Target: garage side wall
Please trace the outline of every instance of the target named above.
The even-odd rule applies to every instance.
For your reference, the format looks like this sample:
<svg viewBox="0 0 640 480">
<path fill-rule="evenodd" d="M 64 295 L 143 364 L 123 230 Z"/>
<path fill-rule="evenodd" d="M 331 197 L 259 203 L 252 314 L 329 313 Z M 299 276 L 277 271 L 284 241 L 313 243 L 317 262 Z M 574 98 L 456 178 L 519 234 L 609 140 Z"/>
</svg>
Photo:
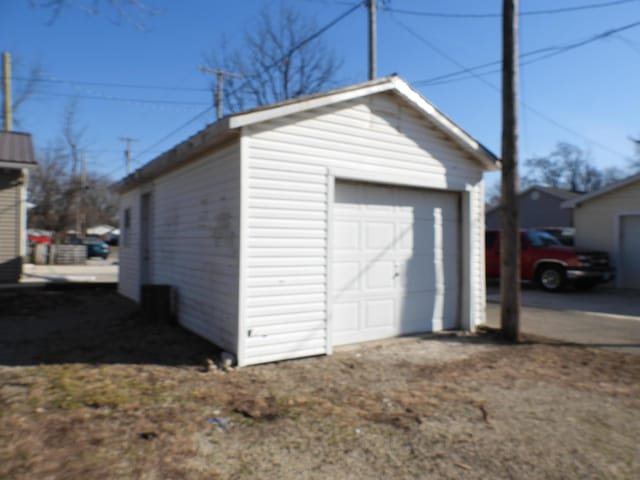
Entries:
<svg viewBox="0 0 640 480">
<path fill-rule="evenodd" d="M 135 228 L 129 254 L 125 255 L 126 265 L 121 264 L 121 291 L 132 298 L 138 300 L 140 277 L 140 196 L 145 193 L 151 193 L 150 260 L 148 275 L 150 283 L 172 285 L 176 292 L 178 320 L 182 325 L 228 351 L 236 353 L 237 336 L 239 248 L 240 178 L 239 145 L 234 144 L 160 177 L 122 198 L 122 208 L 132 207 L 131 221 Z"/>
<path fill-rule="evenodd" d="M 417 187 L 466 191 L 469 198 L 469 216 L 475 223 L 471 253 L 473 257 L 472 280 L 473 290 L 466 311 L 473 311 L 473 318 L 461 319 L 463 324 L 473 326 L 484 321 L 484 256 L 482 250 L 484 215 L 482 168 L 414 110 L 389 93 L 369 97 L 267 121 L 244 129 L 243 158 L 247 159 L 248 192 L 247 209 L 246 282 L 243 327 L 245 350 L 242 363 L 249 364 L 327 353 L 330 347 L 327 337 L 327 311 L 328 219 L 330 207 L 329 177 L 346 175 L 351 180 L 369 181 L 372 175 L 386 182 Z"/>
</svg>

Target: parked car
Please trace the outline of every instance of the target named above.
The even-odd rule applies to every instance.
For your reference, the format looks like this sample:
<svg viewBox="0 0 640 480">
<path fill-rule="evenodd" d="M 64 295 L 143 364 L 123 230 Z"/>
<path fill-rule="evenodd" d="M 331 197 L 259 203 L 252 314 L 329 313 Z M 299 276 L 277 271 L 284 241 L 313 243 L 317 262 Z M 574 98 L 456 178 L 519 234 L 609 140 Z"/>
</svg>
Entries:
<svg viewBox="0 0 640 480">
<path fill-rule="evenodd" d="M 104 259 L 107 259 L 110 253 L 110 246 L 101 239 L 97 237 L 86 237 L 82 239 L 76 238 L 70 241 L 71 244 L 83 245 L 87 245 L 87 258 L 96 257 L 100 257 Z"/>
<path fill-rule="evenodd" d="M 589 289 L 600 283 L 608 282 L 614 278 L 615 270 L 611 267 L 607 252 L 591 251 L 583 251 L 564 245 L 554 236 L 544 231 L 531 229 L 521 231 L 520 236 L 521 243 L 520 270 L 522 281 L 537 282 L 544 289 L 548 291 L 560 291 L 569 283 L 573 283 L 578 289 Z M 485 244 L 486 276 L 490 278 L 500 278 L 500 231 L 490 230 L 486 232 Z"/>
</svg>

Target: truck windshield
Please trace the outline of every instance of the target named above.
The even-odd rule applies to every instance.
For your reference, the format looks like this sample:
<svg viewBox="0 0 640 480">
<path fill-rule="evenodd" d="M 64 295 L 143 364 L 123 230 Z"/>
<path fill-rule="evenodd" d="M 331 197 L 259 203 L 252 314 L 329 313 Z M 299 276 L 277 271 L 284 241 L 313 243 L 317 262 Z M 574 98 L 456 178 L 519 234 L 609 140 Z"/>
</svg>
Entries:
<svg viewBox="0 0 640 480">
<path fill-rule="evenodd" d="M 530 230 L 526 232 L 530 244 L 535 247 L 554 246 L 562 246 L 562 243 L 555 237 L 547 232 L 535 230 Z"/>
</svg>

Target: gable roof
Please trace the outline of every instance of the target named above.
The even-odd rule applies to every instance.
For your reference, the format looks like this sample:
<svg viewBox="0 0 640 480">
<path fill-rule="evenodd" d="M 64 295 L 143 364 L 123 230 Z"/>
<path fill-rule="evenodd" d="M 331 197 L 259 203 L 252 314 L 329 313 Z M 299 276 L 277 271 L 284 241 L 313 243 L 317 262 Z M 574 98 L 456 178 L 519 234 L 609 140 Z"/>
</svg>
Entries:
<svg viewBox="0 0 640 480">
<path fill-rule="evenodd" d="M 636 182 L 640 182 L 640 173 L 638 173 L 614 183 L 594 192 L 581 195 L 573 199 L 565 201 L 562 205 L 563 208 L 572 208 L 613 191 L 623 188 Z"/>
<path fill-rule="evenodd" d="M 561 201 L 565 201 L 576 197 L 580 195 L 580 194 L 559 188 L 555 187 L 550 187 L 538 185 L 534 185 L 519 193 L 517 198 L 524 197 L 531 192 L 535 190 L 545 193 L 556 198 Z M 486 210 L 485 215 L 492 213 L 494 211 L 499 209 L 500 205 L 496 205 Z"/>
<path fill-rule="evenodd" d="M 274 119 L 383 92 L 393 92 L 412 106 L 459 147 L 482 165 L 487 170 L 495 170 L 500 168 L 500 161 L 495 155 L 447 117 L 419 93 L 396 75 L 393 75 L 349 86 L 283 101 L 230 115 L 217 121 L 156 158 L 116 184 L 115 189 L 123 191 L 178 166 L 194 157 L 200 152 L 234 136 L 241 127 L 247 126 Z"/>
<path fill-rule="evenodd" d="M 31 135 L 27 133 L 7 131 L 0 131 L 0 168 L 13 168 L 17 169 L 33 167 L 37 165 L 35 158 Z"/>
</svg>

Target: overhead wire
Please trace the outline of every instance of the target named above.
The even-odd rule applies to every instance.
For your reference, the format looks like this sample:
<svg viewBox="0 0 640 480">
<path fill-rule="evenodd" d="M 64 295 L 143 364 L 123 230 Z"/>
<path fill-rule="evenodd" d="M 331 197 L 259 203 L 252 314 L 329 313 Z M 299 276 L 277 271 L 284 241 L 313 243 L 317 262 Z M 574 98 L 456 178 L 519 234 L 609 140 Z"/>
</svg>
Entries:
<svg viewBox="0 0 640 480">
<path fill-rule="evenodd" d="M 381 10 L 386 12 L 407 15 L 438 18 L 463 19 L 499 18 L 503 15 L 500 13 L 453 13 L 429 11 L 422 11 L 392 8 L 382 6 Z M 616 0 L 612 1 L 595 3 L 570 7 L 564 7 L 552 9 L 530 10 L 524 10 L 519 13 L 519 16 L 528 16 L 557 14 L 611 7 L 639 1 L 637 0 Z"/>
<path fill-rule="evenodd" d="M 585 39 L 558 46 L 549 46 L 536 49 L 532 51 L 523 53 L 519 56 L 520 60 L 531 57 L 536 57 L 529 60 L 520 62 L 520 66 L 529 65 L 561 54 L 600 40 L 610 37 L 615 36 L 619 33 L 631 29 L 636 28 L 640 26 L 640 21 L 636 21 L 629 24 L 607 30 L 593 35 Z M 501 61 L 497 61 L 489 62 L 471 67 L 462 68 L 461 70 L 440 75 L 427 79 L 414 82 L 414 84 L 423 86 L 432 85 L 437 85 L 468 78 L 463 74 L 468 74 L 474 77 L 477 75 L 487 75 L 500 72 L 502 69 L 495 69 L 479 73 L 475 73 L 481 70 L 493 66 L 501 65 Z M 395 22 L 401 25 L 406 29 L 410 28 L 400 21 L 394 18 Z M 415 31 L 411 35 L 416 36 Z"/>
<path fill-rule="evenodd" d="M 186 91 L 209 92 L 208 88 L 163 86 L 122 83 L 96 82 L 92 81 L 69 80 L 61 79 L 54 77 L 47 77 L 45 78 L 37 78 L 36 82 L 48 83 L 87 86 L 95 86 L 113 88 L 121 88 L 138 89 L 151 90 L 174 91 Z M 34 79 L 30 77 L 14 76 L 12 80 L 25 81 L 30 81 Z"/>
<path fill-rule="evenodd" d="M 294 52 L 298 50 L 324 33 L 357 10 L 359 8 L 366 4 L 366 1 L 360 1 L 326 24 L 321 28 L 296 44 L 283 56 L 267 66 L 266 69 L 270 70 L 279 64 Z M 133 159 L 132 164 L 140 163 L 141 157 L 183 129 L 203 116 L 214 108 L 213 104 L 206 109 L 202 111 L 164 136 L 149 147 L 136 155 Z M 108 177 L 123 169 L 123 165 L 104 175 Z M 236 92 L 243 88 L 248 82 L 248 80 L 232 91 Z"/>
<path fill-rule="evenodd" d="M 537 109 L 521 101 L 522 106 L 535 115 L 563 130 L 564 130 L 584 140 L 597 147 L 626 159 L 628 156 L 620 152 L 561 123 Z M 462 64 L 438 47 L 402 22 L 390 16 L 394 21 L 422 43 L 430 48 L 434 51 L 453 63 L 467 71 L 475 78 L 483 83 L 495 91 L 500 92 L 500 88 L 484 78 L 479 74 L 474 72 L 472 68 L 465 68 Z M 414 86 L 420 82 L 413 82 Z"/>
</svg>

